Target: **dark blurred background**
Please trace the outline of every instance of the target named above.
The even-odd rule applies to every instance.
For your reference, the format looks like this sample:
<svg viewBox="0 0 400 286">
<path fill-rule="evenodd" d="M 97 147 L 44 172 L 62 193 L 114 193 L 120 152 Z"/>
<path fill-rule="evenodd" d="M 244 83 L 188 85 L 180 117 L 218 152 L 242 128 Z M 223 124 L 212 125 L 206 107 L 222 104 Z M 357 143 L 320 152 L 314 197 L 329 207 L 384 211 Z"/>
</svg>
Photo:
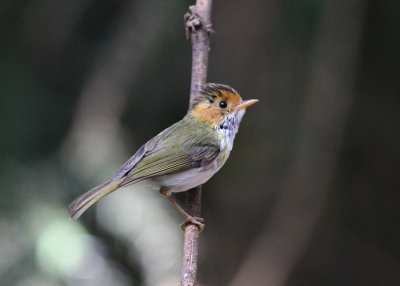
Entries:
<svg viewBox="0 0 400 286">
<path fill-rule="evenodd" d="M 216 33 L 212 36 L 208 81 L 232 85 L 245 98 L 259 98 L 260 102 L 249 109 L 241 126 L 231 158 L 219 174 L 204 186 L 203 207 L 206 229 L 201 235 L 199 285 L 400 285 L 400 213 L 397 206 L 400 201 L 400 2 L 363 0 L 253 0 L 249 1 L 214 1 L 213 22 Z M 194 1 L 60 0 L 2 0 L 0 6 L 1 35 L 0 56 L 1 119 L 0 202 L 0 285 L 178 285 L 180 272 L 183 234 L 178 226 L 182 218 L 157 192 L 140 185 L 121 190 L 102 200 L 77 222 L 68 221 L 67 206 L 74 197 L 111 177 L 139 146 L 184 115 L 188 107 L 191 60 L 191 45 L 184 37 L 183 15 Z"/>
</svg>

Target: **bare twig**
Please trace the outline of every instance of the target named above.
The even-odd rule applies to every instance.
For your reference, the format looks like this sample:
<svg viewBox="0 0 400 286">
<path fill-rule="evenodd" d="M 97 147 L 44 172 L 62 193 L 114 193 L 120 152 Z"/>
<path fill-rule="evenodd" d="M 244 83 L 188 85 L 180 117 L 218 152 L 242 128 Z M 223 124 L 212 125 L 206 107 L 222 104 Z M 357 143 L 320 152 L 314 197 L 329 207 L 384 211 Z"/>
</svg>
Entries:
<svg viewBox="0 0 400 286">
<path fill-rule="evenodd" d="M 195 5 L 189 8 L 190 12 L 186 13 L 184 18 L 187 38 L 190 38 L 192 43 L 192 70 L 191 79 L 190 102 L 191 107 L 199 92 L 201 85 L 206 82 L 208 61 L 209 45 L 209 36 L 211 31 L 211 10 L 212 0 L 197 0 Z M 184 286 L 190 286 L 195 285 L 197 272 L 199 230 L 196 225 L 188 224 L 185 229 L 184 248 L 181 283 Z M 200 217 L 201 201 L 201 186 L 192 189 L 187 192 L 186 209 L 189 214 L 196 217 Z"/>
<path fill-rule="evenodd" d="M 187 38 L 190 38 L 192 43 L 192 70 L 191 79 L 190 102 L 191 106 L 200 89 L 201 85 L 206 82 L 208 62 L 209 44 L 209 36 L 212 31 L 211 18 L 211 8 L 212 0 L 197 0 L 196 5 L 189 7 L 190 12 L 185 13 L 185 25 Z"/>
</svg>

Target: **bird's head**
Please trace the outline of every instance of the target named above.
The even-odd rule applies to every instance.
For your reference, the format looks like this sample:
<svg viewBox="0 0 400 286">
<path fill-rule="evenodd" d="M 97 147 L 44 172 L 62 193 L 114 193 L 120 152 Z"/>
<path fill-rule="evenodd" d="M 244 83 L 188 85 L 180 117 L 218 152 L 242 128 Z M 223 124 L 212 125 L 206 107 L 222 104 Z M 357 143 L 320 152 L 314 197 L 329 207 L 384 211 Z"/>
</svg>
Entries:
<svg viewBox="0 0 400 286">
<path fill-rule="evenodd" d="M 245 111 L 245 108 L 259 101 L 256 99 L 247 100 L 243 101 L 238 92 L 229 86 L 221 84 L 207 83 L 201 87 L 200 95 L 195 100 L 192 107 L 189 112 L 193 116 L 213 126 L 219 126 L 229 118 L 239 118 L 238 124 Z"/>
</svg>

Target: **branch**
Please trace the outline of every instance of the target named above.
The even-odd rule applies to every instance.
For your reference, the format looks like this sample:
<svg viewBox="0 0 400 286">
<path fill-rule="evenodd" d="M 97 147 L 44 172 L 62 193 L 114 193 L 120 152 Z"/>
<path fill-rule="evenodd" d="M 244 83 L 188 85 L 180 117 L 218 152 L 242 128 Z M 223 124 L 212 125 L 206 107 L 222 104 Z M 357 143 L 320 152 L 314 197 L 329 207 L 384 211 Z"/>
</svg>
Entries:
<svg viewBox="0 0 400 286">
<path fill-rule="evenodd" d="M 192 67 L 190 97 L 190 108 L 193 104 L 194 100 L 198 95 L 202 84 L 206 83 L 209 47 L 209 38 L 211 30 L 211 10 L 212 0 L 197 0 L 195 5 L 189 7 L 190 12 L 187 12 L 184 17 L 185 21 L 186 37 L 191 39 L 192 45 Z M 185 229 L 183 261 L 181 281 L 181 285 L 186 286 L 191 286 L 195 285 L 197 272 L 199 237 L 199 231 L 198 227 L 192 224 L 188 224 Z M 188 191 L 186 199 L 186 209 L 189 214 L 195 217 L 199 217 L 201 208 L 201 185 Z"/>
</svg>

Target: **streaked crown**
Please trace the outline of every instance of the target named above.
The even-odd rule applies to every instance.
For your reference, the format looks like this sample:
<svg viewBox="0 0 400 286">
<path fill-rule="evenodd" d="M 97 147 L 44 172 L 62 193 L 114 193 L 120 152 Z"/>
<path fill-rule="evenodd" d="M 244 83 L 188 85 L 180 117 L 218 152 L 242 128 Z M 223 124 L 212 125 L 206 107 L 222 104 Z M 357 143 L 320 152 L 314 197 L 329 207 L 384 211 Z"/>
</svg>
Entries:
<svg viewBox="0 0 400 286">
<path fill-rule="evenodd" d="M 207 83 L 201 87 L 200 95 L 195 100 L 190 112 L 190 114 L 214 126 L 220 125 L 224 120 L 224 118 L 233 113 L 237 112 L 257 102 L 259 100 L 249 100 L 243 101 L 238 92 L 231 87 L 226 85 L 213 83 Z"/>
</svg>

